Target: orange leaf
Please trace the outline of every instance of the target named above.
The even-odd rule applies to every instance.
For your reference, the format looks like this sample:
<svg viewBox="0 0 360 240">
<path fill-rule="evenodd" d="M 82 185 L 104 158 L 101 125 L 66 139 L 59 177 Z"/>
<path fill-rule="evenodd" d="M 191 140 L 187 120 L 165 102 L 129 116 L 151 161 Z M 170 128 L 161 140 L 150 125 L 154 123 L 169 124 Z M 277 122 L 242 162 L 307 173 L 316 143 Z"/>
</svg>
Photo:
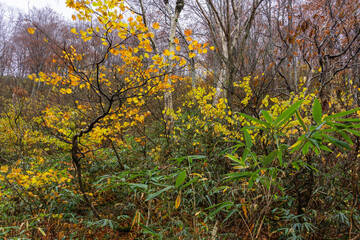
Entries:
<svg viewBox="0 0 360 240">
<path fill-rule="evenodd" d="M 192 52 L 189 53 L 189 58 L 192 58 L 196 56 L 196 54 Z"/>
<path fill-rule="evenodd" d="M 163 52 L 163 53 L 165 56 L 169 56 L 171 54 L 169 50 L 167 49 L 166 48 Z"/>
<path fill-rule="evenodd" d="M 185 31 L 184 32 L 185 36 L 189 37 L 192 33 L 193 32 L 189 29 L 185 29 Z"/>
<path fill-rule="evenodd" d="M 137 210 L 134 217 L 132 222 L 131 225 L 131 230 L 133 228 L 135 224 L 140 222 L 140 216 L 141 218 L 140 214 L 141 213 Z"/>
<path fill-rule="evenodd" d="M 176 209 L 180 206 L 181 200 L 181 193 L 179 193 L 176 199 L 175 204 L 175 209 Z"/>
<path fill-rule="evenodd" d="M 247 213 L 246 206 L 244 205 L 242 205 L 243 213 L 244 211 L 245 218 L 247 218 Z"/>
<path fill-rule="evenodd" d="M 153 24 L 153 28 L 157 30 L 158 29 L 160 28 L 160 24 L 156 22 Z"/>
</svg>

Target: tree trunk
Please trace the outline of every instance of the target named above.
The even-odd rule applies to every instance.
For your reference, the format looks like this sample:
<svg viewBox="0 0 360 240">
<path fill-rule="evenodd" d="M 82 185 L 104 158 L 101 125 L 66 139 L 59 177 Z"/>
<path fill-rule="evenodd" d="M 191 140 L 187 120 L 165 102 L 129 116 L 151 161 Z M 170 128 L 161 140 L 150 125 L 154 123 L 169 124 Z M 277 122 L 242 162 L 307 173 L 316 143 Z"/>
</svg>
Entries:
<svg viewBox="0 0 360 240">
<path fill-rule="evenodd" d="M 172 115 L 173 113 L 173 109 L 172 86 L 172 81 L 169 74 L 172 74 L 173 68 L 173 63 L 172 54 L 168 59 L 167 75 L 164 77 L 167 82 L 167 87 L 165 88 L 164 99 L 164 118 L 166 125 L 165 132 L 167 135 L 171 133 L 174 125 L 174 120 Z M 169 2 L 168 0 L 164 0 L 169 16 L 171 16 L 171 22 L 169 36 L 169 51 L 174 54 L 176 48 L 175 43 L 175 38 L 177 23 L 181 12 L 184 6 L 184 0 L 177 0 L 174 13 L 172 15 L 171 12 Z"/>
<path fill-rule="evenodd" d="M 102 218 L 97 211 L 91 201 L 87 192 L 86 192 L 84 184 L 82 178 L 82 170 L 80 162 L 81 157 L 80 156 L 81 152 L 79 148 L 78 141 L 79 135 L 77 134 L 73 137 L 72 142 L 72 158 L 74 166 L 75 166 L 78 183 L 84 199 L 86 203 L 90 208 L 94 215 L 97 219 L 102 220 Z"/>
</svg>

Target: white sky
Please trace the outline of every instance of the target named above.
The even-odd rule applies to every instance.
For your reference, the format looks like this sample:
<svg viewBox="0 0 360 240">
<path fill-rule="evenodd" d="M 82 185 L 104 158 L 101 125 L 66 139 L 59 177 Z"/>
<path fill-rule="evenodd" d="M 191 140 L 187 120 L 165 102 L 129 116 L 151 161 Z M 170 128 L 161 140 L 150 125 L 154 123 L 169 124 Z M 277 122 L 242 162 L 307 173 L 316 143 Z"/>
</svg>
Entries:
<svg viewBox="0 0 360 240">
<path fill-rule="evenodd" d="M 67 0 L 0 0 L 1 5 L 9 6 L 11 7 L 20 9 L 22 12 L 27 13 L 29 8 L 30 9 L 34 7 L 39 8 L 40 8 L 48 6 L 61 14 L 70 21 L 73 11 L 73 9 L 67 8 L 65 2 Z"/>
</svg>

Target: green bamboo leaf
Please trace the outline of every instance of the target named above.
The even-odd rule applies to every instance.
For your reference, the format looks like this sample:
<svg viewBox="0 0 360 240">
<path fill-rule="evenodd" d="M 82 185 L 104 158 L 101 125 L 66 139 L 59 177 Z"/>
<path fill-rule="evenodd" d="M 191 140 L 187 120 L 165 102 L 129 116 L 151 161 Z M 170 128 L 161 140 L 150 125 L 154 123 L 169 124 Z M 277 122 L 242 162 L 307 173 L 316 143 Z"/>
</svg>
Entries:
<svg viewBox="0 0 360 240">
<path fill-rule="evenodd" d="M 319 151 L 320 147 L 318 140 L 310 138 L 311 139 L 308 139 Z"/>
<path fill-rule="evenodd" d="M 142 227 L 142 231 L 145 233 L 151 234 L 151 235 L 159 237 L 161 240 L 163 237 L 164 236 L 154 231 L 148 227 L 140 223 L 140 224 Z"/>
<path fill-rule="evenodd" d="M 244 117 L 261 125 L 265 127 L 270 127 L 270 126 L 269 124 L 265 122 L 255 118 L 243 113 L 237 113 Z"/>
<path fill-rule="evenodd" d="M 309 142 L 306 142 L 302 148 L 302 151 L 303 155 L 307 155 L 308 151 L 309 151 L 309 147 L 312 145 L 311 142 L 307 141 Z"/>
<path fill-rule="evenodd" d="M 234 141 L 235 140 L 231 141 L 225 141 L 223 142 L 235 143 L 237 144 L 232 146 L 228 148 L 227 148 L 222 151 L 221 151 L 219 155 L 224 155 L 231 150 L 232 153 L 236 152 L 238 149 L 245 146 L 245 144 L 243 144 L 243 143 L 239 141 Z"/>
<path fill-rule="evenodd" d="M 250 177 L 252 174 L 252 172 L 233 172 L 235 173 L 230 173 L 226 174 L 229 179 L 232 180 L 236 180 Z"/>
<path fill-rule="evenodd" d="M 202 155 L 189 155 L 191 156 L 187 156 L 189 157 L 193 159 L 193 160 L 202 159 L 206 158 L 206 156 Z"/>
<path fill-rule="evenodd" d="M 294 112 L 296 113 L 296 116 L 299 122 L 302 127 L 304 132 L 307 132 L 308 130 L 308 129 L 305 124 L 298 111 Z"/>
<path fill-rule="evenodd" d="M 296 162 L 292 162 L 293 167 L 297 170 L 301 169 L 300 168 L 299 164 Z"/>
<path fill-rule="evenodd" d="M 259 172 L 262 170 L 260 169 L 257 170 L 253 173 L 252 174 L 249 180 L 248 184 L 248 188 L 251 189 L 256 181 L 256 183 L 260 180 L 259 176 Z"/>
<path fill-rule="evenodd" d="M 321 122 L 322 118 L 322 112 L 321 105 L 318 99 L 316 97 L 313 104 L 312 113 L 314 121 L 318 124 Z"/>
<path fill-rule="evenodd" d="M 186 177 L 186 172 L 184 169 L 178 176 L 176 180 L 175 187 L 177 188 L 185 181 Z"/>
<path fill-rule="evenodd" d="M 111 220 L 109 220 L 109 226 L 111 229 L 115 229 L 114 228 L 113 224 Z"/>
<path fill-rule="evenodd" d="M 231 210 L 228 214 L 226 218 L 221 222 L 225 223 L 234 213 L 238 212 L 238 209 L 234 208 L 236 209 Z"/>
<path fill-rule="evenodd" d="M 333 143 L 337 146 L 341 148 L 342 150 L 345 149 L 349 149 L 351 148 L 349 144 L 340 140 L 334 138 L 324 134 L 323 136 L 329 140 L 329 141 Z"/>
<path fill-rule="evenodd" d="M 346 129 L 344 130 L 355 135 L 356 136 L 360 137 L 360 132 L 355 130 L 350 129 Z"/>
<path fill-rule="evenodd" d="M 336 122 L 327 122 L 327 126 L 328 125 L 340 130 L 340 129 L 344 129 L 351 128 L 355 125 L 349 124 L 344 124 Z"/>
<path fill-rule="evenodd" d="M 277 149 L 277 155 L 279 162 L 279 163 L 282 168 L 283 164 L 283 155 L 281 149 Z"/>
<path fill-rule="evenodd" d="M 343 131 L 340 131 L 340 133 L 345 140 L 350 144 L 353 145 L 354 144 L 350 137 Z"/>
<path fill-rule="evenodd" d="M 270 113 L 264 110 L 261 110 L 260 112 L 264 117 L 268 124 L 272 125 L 273 121 L 273 119 Z"/>
<path fill-rule="evenodd" d="M 360 108 L 355 108 L 357 109 L 354 109 L 338 113 L 334 114 L 331 115 L 324 118 L 323 120 L 325 121 L 336 118 L 340 118 L 344 116 L 349 115 L 359 110 Z"/>
<path fill-rule="evenodd" d="M 244 136 L 246 147 L 250 149 L 253 145 L 251 137 L 249 133 L 246 128 L 243 128 L 242 130 L 244 134 Z"/>
<path fill-rule="evenodd" d="M 337 118 L 332 120 L 335 120 L 333 121 L 346 122 L 353 122 L 357 123 L 360 122 L 360 118 Z"/>
<path fill-rule="evenodd" d="M 169 189 L 173 188 L 173 186 L 169 186 L 161 190 L 149 195 L 147 199 L 144 201 L 148 201 L 155 198 L 164 192 L 169 190 Z"/>
<path fill-rule="evenodd" d="M 245 148 L 242 154 L 242 161 L 245 162 L 247 157 L 248 157 L 248 156 L 250 152 L 251 151 L 247 148 Z"/>
<path fill-rule="evenodd" d="M 184 185 L 179 188 L 182 189 L 183 189 L 195 182 L 200 178 L 197 176 L 194 178 L 193 178 L 185 184 Z"/>
<path fill-rule="evenodd" d="M 139 188 L 148 189 L 148 185 L 146 184 L 131 183 L 128 183 L 127 185 L 132 188 L 132 187 L 137 188 Z"/>
<path fill-rule="evenodd" d="M 332 152 L 332 150 L 328 148 L 328 147 L 324 145 L 320 145 L 320 149 L 321 149 L 325 151 Z"/>
<path fill-rule="evenodd" d="M 209 217 L 211 217 L 218 213 L 219 212 L 223 209 L 225 209 L 223 208 L 229 209 L 229 208 L 234 206 L 234 204 L 235 203 L 231 202 L 227 201 L 229 202 L 225 202 L 220 205 L 217 209 L 209 214 Z"/>
<path fill-rule="evenodd" d="M 273 151 L 266 156 L 264 158 L 263 162 L 264 166 L 270 166 L 270 165 L 273 161 L 274 160 L 277 153 L 277 150 L 275 150 Z"/>
<path fill-rule="evenodd" d="M 229 154 L 227 154 L 226 157 L 227 157 L 233 161 L 238 163 L 243 166 L 245 165 L 244 162 L 244 160 L 243 159 L 239 159 L 239 158 Z"/>
<path fill-rule="evenodd" d="M 277 128 L 278 128 L 284 124 L 294 113 L 301 105 L 303 101 L 304 100 L 302 100 L 295 103 L 288 108 L 282 113 L 280 114 L 274 122 L 273 125 Z"/>
<path fill-rule="evenodd" d="M 229 201 L 225 202 L 221 202 L 217 204 L 213 205 L 211 205 L 211 206 L 204 209 L 204 211 L 205 211 L 215 208 L 219 206 L 226 205 L 230 205 L 228 206 L 234 205 L 234 203 Z"/>
</svg>

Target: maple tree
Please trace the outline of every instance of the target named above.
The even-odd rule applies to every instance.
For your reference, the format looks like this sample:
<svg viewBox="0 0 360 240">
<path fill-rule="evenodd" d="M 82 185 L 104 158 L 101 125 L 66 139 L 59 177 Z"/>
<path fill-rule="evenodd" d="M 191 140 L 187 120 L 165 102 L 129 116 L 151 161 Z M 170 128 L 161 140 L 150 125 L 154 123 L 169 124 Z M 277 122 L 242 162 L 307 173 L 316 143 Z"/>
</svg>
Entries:
<svg viewBox="0 0 360 240">
<path fill-rule="evenodd" d="M 64 109 L 59 107 L 47 109 L 43 121 L 44 126 L 49 129 L 61 139 L 71 145 L 71 156 L 77 172 L 78 181 L 85 200 L 97 218 L 102 219 L 92 204 L 86 191 L 82 178 L 81 160 L 92 144 L 102 144 L 107 137 L 112 141 L 119 142 L 115 136 L 126 130 L 128 126 L 132 126 L 143 122 L 148 113 L 139 113 L 139 109 L 144 103 L 144 96 L 156 93 L 164 84 L 160 77 L 166 75 L 166 67 L 169 63 L 158 54 L 154 54 L 150 42 L 152 34 L 144 24 L 141 16 L 125 18 L 126 8 L 123 1 L 108 1 L 104 2 L 94 1 L 89 3 L 68 1 L 68 6 L 79 10 L 77 17 L 81 21 L 96 22 L 98 26 L 91 26 L 86 30 L 80 30 L 79 34 L 74 28 L 70 31 L 86 42 L 94 42 L 103 46 L 95 48 L 91 57 L 84 56 L 85 54 L 78 53 L 72 45 L 62 48 L 64 56 L 61 60 L 67 75 L 53 73 L 48 75 L 39 72 L 39 77 L 33 76 L 36 81 L 45 83 L 57 87 L 60 93 L 71 96 L 74 100 L 71 108 Z M 60 124 L 56 122 L 60 119 L 66 120 Z M 108 57 L 113 55 L 111 63 Z"/>
</svg>

